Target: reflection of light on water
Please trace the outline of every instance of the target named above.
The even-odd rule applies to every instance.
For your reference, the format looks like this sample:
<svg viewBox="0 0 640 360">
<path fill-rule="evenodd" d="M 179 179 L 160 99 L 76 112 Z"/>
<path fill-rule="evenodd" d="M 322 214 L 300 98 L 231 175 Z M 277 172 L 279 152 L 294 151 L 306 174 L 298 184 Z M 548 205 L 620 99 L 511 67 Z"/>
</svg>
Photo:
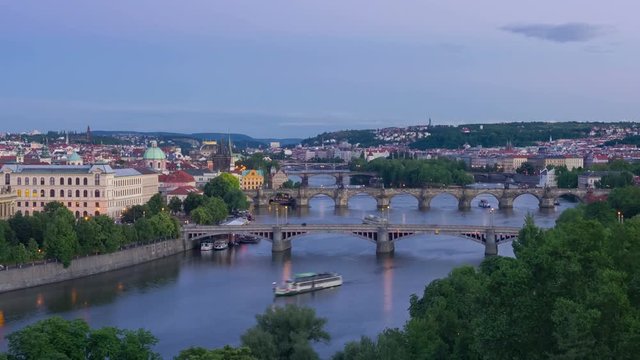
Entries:
<svg viewBox="0 0 640 360">
<path fill-rule="evenodd" d="M 124 284 L 122 282 L 118 282 L 117 287 L 118 292 L 122 292 L 124 289 Z"/>
<path fill-rule="evenodd" d="M 291 261 L 290 259 L 286 259 L 283 264 L 283 270 L 282 281 L 285 281 L 291 278 L 291 265 L 292 267 Z"/>
<path fill-rule="evenodd" d="M 75 305 L 77 301 L 77 290 L 74 288 L 72 288 L 71 291 L 71 301 L 72 305 Z"/>
<path fill-rule="evenodd" d="M 44 297 L 42 293 L 40 293 L 37 295 L 36 302 L 36 306 L 38 307 L 42 307 L 44 304 Z"/>
<path fill-rule="evenodd" d="M 390 315 L 393 305 L 393 300 L 392 296 L 393 292 L 393 258 L 389 256 L 384 259 L 383 268 L 383 303 L 384 311 L 386 315 Z"/>
</svg>

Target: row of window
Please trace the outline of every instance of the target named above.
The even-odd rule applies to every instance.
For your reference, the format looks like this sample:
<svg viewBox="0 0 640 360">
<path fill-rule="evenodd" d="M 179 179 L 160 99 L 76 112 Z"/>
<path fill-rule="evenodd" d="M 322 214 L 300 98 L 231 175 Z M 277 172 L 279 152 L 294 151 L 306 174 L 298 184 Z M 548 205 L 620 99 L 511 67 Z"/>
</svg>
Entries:
<svg viewBox="0 0 640 360">
<path fill-rule="evenodd" d="M 31 206 L 35 207 L 39 204 L 35 201 L 34 201 L 30 203 L 29 201 L 25 201 L 24 203 L 24 207 L 27 208 Z M 20 201 L 16 201 L 17 207 L 22 207 L 22 202 Z M 83 202 L 81 206 L 85 208 L 89 206 L 87 202 Z M 75 208 L 79 208 L 81 203 L 79 202 L 75 202 Z M 95 207 L 97 208 L 101 207 L 99 202 L 95 202 Z M 67 202 L 67 207 L 70 208 L 72 207 L 72 202 Z M 46 202 L 40 202 L 40 206 L 43 207 L 46 205 Z"/>
<path fill-rule="evenodd" d="M 138 185 L 142 184 L 142 179 L 140 178 L 137 178 L 133 179 L 128 179 L 116 180 L 115 183 L 116 186 L 123 186 Z"/>
<path fill-rule="evenodd" d="M 38 183 L 41 185 L 45 185 L 45 178 L 43 177 L 38 178 L 36 177 L 28 178 L 30 177 L 17 177 L 16 181 L 18 185 L 22 185 L 24 178 L 24 185 L 38 185 Z M 82 181 L 82 185 L 88 186 L 88 177 L 83 177 L 81 181 L 80 177 L 75 177 L 75 185 L 79 186 Z M 100 174 L 95 174 L 94 179 L 94 185 L 99 187 L 100 183 Z M 66 185 L 74 185 L 74 180 L 71 176 L 66 179 Z M 48 183 L 51 186 L 56 185 L 56 180 L 54 177 L 50 177 Z M 5 174 L 5 185 L 10 185 L 10 174 Z M 57 185 L 65 185 L 65 177 L 60 177 Z"/>
<path fill-rule="evenodd" d="M 76 219 L 79 219 L 80 217 L 80 212 L 76 210 L 75 215 Z M 83 217 L 85 217 L 89 216 L 88 212 L 86 211 L 85 210 L 82 214 Z M 26 210 L 24 213 L 25 216 L 29 216 L 30 214 L 29 210 Z M 95 211 L 94 214 L 94 216 L 99 216 L 100 214 L 100 212 L 99 211 Z M 35 214 L 35 211 L 34 212 Z"/>
<path fill-rule="evenodd" d="M 30 190 L 28 189 L 24 191 L 24 197 L 39 197 L 38 196 L 45 198 L 46 194 L 45 190 L 40 190 L 40 193 L 36 190 Z M 82 197 L 87 198 L 92 193 L 87 190 L 82 190 Z M 49 192 L 49 197 L 53 198 L 56 197 L 56 190 L 52 189 Z M 100 198 L 100 190 L 94 190 L 93 194 L 95 198 Z M 65 196 L 65 190 L 60 189 L 59 192 L 59 197 L 64 198 Z M 73 191 L 69 189 L 66 193 L 67 195 L 66 197 L 73 197 Z M 17 197 L 22 197 L 22 190 L 18 189 L 16 192 Z M 81 193 L 80 190 L 75 190 L 75 197 L 79 198 Z"/>
<path fill-rule="evenodd" d="M 131 189 L 127 189 L 116 191 L 114 191 L 115 197 L 117 197 L 133 195 L 141 194 L 142 193 L 142 189 L 140 188 L 133 188 Z"/>
</svg>

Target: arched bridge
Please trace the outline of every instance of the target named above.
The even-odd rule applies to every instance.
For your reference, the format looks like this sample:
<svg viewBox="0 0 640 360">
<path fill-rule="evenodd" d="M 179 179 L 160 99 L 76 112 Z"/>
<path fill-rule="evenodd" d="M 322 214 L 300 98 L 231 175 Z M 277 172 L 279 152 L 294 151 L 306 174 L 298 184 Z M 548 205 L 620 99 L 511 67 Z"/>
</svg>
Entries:
<svg viewBox="0 0 640 360">
<path fill-rule="evenodd" d="M 337 185 L 345 185 L 344 182 L 345 178 L 352 176 L 361 176 L 376 177 L 378 174 L 374 172 L 359 171 L 343 170 L 322 170 L 307 169 L 303 170 L 290 170 L 285 173 L 288 175 L 293 175 L 301 177 L 301 183 L 302 187 L 308 187 L 309 183 L 309 178 L 314 176 L 321 175 L 326 175 L 334 177 Z"/>
<path fill-rule="evenodd" d="M 370 188 L 372 187 L 354 189 L 348 188 L 316 188 L 302 187 L 298 189 L 282 189 L 274 190 L 266 189 L 250 190 L 245 192 L 255 206 L 268 206 L 270 200 L 275 197 L 276 193 L 288 193 L 295 201 L 296 206 L 305 207 L 309 205 L 309 200 L 316 196 L 325 195 L 333 199 L 336 207 L 347 207 L 350 198 L 357 195 L 364 194 L 372 197 L 376 200 L 378 208 L 383 209 L 388 207 L 393 197 L 406 194 L 417 198 L 419 209 L 428 209 L 433 198 L 441 194 L 448 194 L 456 198 L 460 209 L 467 209 L 471 207 L 471 200 L 480 195 L 491 195 L 498 200 L 499 208 L 512 208 L 514 200 L 518 197 L 527 194 L 534 196 L 538 199 L 540 208 L 553 208 L 556 200 L 561 197 L 566 196 L 575 198 L 583 202 L 590 196 L 598 197 L 609 194 L 609 190 L 603 189 L 571 189 L 549 188 L 499 189 L 479 189 L 460 187 L 430 188 Z"/>
<path fill-rule="evenodd" d="M 213 226 L 185 226 L 182 231 L 185 243 L 194 243 L 213 236 L 231 234 L 241 234 L 259 237 L 271 242 L 273 252 L 288 251 L 292 246 L 292 240 L 298 237 L 313 233 L 337 233 L 348 234 L 375 243 L 377 253 L 389 253 L 394 251 L 394 243 L 406 237 L 425 234 L 432 235 L 452 235 L 472 240 L 485 245 L 485 255 L 498 255 L 497 244 L 510 241 L 517 237 L 520 228 L 512 227 L 492 227 L 469 225 L 447 225 L 403 224 L 381 226 L 366 224 L 289 224 L 285 225 L 263 224 L 249 224 L 238 226 L 219 225 Z"/>
</svg>

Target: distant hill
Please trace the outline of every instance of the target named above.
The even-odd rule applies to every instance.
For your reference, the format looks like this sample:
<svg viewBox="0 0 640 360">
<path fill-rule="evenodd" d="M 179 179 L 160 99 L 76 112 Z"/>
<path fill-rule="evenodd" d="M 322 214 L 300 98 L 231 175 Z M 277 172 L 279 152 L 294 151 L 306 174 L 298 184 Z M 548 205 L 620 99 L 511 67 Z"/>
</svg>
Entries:
<svg viewBox="0 0 640 360">
<path fill-rule="evenodd" d="M 97 136 L 114 136 L 131 135 L 157 137 L 166 140 L 177 140 L 194 139 L 199 141 L 208 140 L 218 140 L 230 138 L 236 147 L 242 148 L 251 147 L 268 147 L 270 142 L 280 142 L 282 146 L 289 145 L 294 145 L 300 143 L 301 139 L 294 138 L 276 139 L 256 139 L 244 134 L 230 133 L 232 134 L 222 133 L 186 133 L 164 132 L 149 132 L 127 131 L 116 130 L 112 131 L 99 130 L 91 132 Z"/>
</svg>

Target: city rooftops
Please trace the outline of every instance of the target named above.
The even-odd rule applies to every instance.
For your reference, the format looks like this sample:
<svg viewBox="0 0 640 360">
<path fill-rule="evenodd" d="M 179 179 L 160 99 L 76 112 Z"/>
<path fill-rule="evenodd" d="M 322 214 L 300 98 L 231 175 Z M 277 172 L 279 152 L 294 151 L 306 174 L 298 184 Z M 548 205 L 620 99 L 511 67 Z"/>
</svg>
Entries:
<svg viewBox="0 0 640 360">
<path fill-rule="evenodd" d="M 105 164 L 83 165 L 34 165 L 12 164 L 6 164 L 0 168 L 0 171 L 5 172 L 9 172 L 21 174 L 86 174 L 95 173 L 114 174 L 115 177 L 120 177 L 141 175 L 141 172 L 133 168 L 115 169 L 111 168 L 111 166 Z"/>
</svg>

